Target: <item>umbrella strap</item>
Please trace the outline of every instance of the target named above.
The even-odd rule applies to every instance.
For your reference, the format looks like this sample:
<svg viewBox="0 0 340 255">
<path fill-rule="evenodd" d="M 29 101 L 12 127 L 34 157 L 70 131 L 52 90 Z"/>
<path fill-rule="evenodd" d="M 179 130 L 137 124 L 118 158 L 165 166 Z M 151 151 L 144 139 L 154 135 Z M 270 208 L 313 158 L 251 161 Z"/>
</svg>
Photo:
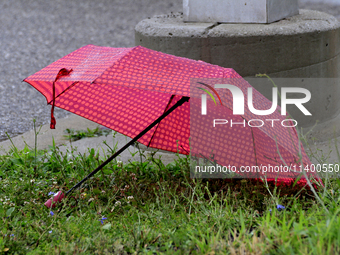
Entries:
<svg viewBox="0 0 340 255">
<path fill-rule="evenodd" d="M 184 102 L 188 102 L 190 98 L 185 96 L 183 96 L 180 100 L 151 124 L 133 139 L 118 151 L 110 157 L 94 170 L 87 176 L 82 180 L 71 188 L 71 189 L 67 191 L 65 195 L 66 195 L 70 194 L 73 190 L 77 188 L 88 179 L 94 175 L 99 171 L 106 165 L 120 154 L 130 146 L 133 144 L 140 138 L 150 130 L 168 115 L 178 107 L 182 105 Z"/>
<path fill-rule="evenodd" d="M 72 69 L 68 70 L 65 68 L 61 68 L 63 69 L 60 69 L 53 83 L 53 96 L 52 103 L 51 114 L 51 118 L 50 129 L 55 129 L 56 121 L 54 116 L 55 100 L 55 82 L 60 78 L 63 76 L 67 76 L 68 75 L 73 71 Z"/>
<path fill-rule="evenodd" d="M 52 101 L 51 116 L 50 129 L 55 129 L 56 121 L 54 115 L 55 99 L 55 80 L 53 83 L 53 99 Z"/>
</svg>

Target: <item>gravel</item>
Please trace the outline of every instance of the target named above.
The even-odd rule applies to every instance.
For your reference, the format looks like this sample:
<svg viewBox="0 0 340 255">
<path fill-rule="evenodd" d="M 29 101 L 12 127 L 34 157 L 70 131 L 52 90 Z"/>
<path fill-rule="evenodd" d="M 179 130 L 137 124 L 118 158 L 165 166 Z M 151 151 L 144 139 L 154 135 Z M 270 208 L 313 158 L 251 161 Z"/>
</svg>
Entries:
<svg viewBox="0 0 340 255">
<path fill-rule="evenodd" d="M 49 123 L 50 117 L 50 107 L 46 103 L 46 99 L 36 90 L 22 80 L 32 74 L 51 63 L 73 51 L 87 44 L 116 47 L 134 47 L 134 27 L 140 20 L 159 14 L 182 11 L 182 0 L 51 0 L 0 0 L 0 25 L 1 29 L 0 46 L 0 141 L 7 138 L 6 132 L 11 136 L 19 135 L 33 128 L 33 119 L 36 119 L 37 125 Z M 324 11 L 334 15 L 340 18 L 340 6 L 333 6 L 320 3 L 309 3 L 303 0 L 299 7 Z M 57 108 L 54 115 L 59 119 L 70 113 Z"/>
</svg>

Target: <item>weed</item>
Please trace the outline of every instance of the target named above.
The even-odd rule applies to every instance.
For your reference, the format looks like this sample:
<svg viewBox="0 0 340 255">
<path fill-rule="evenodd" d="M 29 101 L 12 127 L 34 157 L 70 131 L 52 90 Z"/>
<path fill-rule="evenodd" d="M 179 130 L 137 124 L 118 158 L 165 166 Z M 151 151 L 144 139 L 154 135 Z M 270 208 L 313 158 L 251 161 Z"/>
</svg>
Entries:
<svg viewBox="0 0 340 255">
<path fill-rule="evenodd" d="M 83 138 L 90 137 L 106 136 L 113 132 L 109 129 L 101 128 L 98 127 L 92 130 L 88 128 L 86 129 L 88 130 L 81 130 L 67 129 L 64 131 L 67 135 L 63 136 L 65 137 L 69 140 L 71 141 L 75 141 L 79 140 Z"/>
</svg>

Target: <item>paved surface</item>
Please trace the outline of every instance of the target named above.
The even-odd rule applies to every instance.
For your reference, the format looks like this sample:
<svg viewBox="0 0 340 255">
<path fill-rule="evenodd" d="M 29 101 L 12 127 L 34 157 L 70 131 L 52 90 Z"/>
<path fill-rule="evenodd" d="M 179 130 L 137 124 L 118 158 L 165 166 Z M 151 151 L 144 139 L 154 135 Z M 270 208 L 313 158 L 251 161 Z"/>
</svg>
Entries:
<svg viewBox="0 0 340 255">
<path fill-rule="evenodd" d="M 141 20 L 159 14 L 182 11 L 182 0 L 75 0 L 71 1 L 65 0 L 1 0 L 0 5 L 0 24 L 1 28 L 0 47 L 0 141 L 6 139 L 5 131 L 11 136 L 17 136 L 12 140 L 18 148 L 22 148 L 27 142 L 32 148 L 34 145 L 33 132 L 29 131 L 33 126 L 33 118 L 37 119 L 37 125 L 49 123 L 50 117 L 50 106 L 47 106 L 45 98 L 33 88 L 20 81 L 42 68 L 76 49 L 88 44 L 116 47 L 134 47 L 134 27 Z M 55 114 L 57 118 L 57 130 L 49 130 L 47 125 L 43 126 L 38 142 L 39 148 L 45 148 L 52 143 L 52 136 L 58 144 L 68 143 L 63 137 L 63 131 L 67 128 L 84 129 L 88 127 L 93 128 L 97 125 L 60 109 L 56 109 Z M 339 1 L 339 5 L 330 4 L 326 1 L 317 1 L 309 2 L 301 0 L 300 8 L 319 10 L 329 13 L 340 19 L 340 0 L 328 0 L 334 3 Z M 97 148 L 104 147 L 101 138 L 81 140 L 72 144 L 85 152 L 89 146 Z M 11 146 L 10 141 L 0 142 L 0 154 L 6 153 Z M 118 147 L 125 145 L 125 138 L 120 138 Z M 329 151 L 328 144 L 323 144 L 320 148 Z M 68 147 L 62 147 L 64 151 Z"/>
</svg>

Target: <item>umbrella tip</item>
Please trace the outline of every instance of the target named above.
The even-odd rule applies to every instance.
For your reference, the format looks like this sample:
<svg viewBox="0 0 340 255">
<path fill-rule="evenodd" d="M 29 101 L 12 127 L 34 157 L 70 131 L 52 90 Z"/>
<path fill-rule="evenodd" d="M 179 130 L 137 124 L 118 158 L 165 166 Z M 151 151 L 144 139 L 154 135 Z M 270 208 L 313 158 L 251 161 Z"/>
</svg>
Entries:
<svg viewBox="0 0 340 255">
<path fill-rule="evenodd" d="M 57 203 L 61 202 L 64 197 L 65 197 L 64 193 L 63 193 L 60 191 L 57 192 L 57 193 L 53 195 L 53 197 L 46 201 L 44 204 L 47 208 L 53 208 L 55 207 Z"/>
</svg>

